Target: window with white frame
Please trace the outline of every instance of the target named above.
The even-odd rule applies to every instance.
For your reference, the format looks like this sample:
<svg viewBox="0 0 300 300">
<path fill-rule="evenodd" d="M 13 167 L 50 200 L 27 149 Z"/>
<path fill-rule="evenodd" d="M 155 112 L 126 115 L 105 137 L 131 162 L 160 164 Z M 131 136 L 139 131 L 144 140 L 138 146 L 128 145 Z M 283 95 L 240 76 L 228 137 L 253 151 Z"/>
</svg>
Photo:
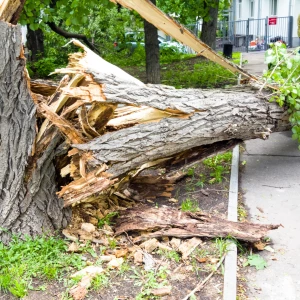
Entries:
<svg viewBox="0 0 300 300">
<path fill-rule="evenodd" d="M 254 0 L 250 0 L 250 17 L 253 18 L 254 18 L 254 3 L 255 1 Z"/>
<path fill-rule="evenodd" d="M 273 16 L 277 15 L 277 0 L 270 0 L 270 15 L 275 15 Z"/>
<path fill-rule="evenodd" d="M 239 0 L 238 3 L 238 18 L 241 19 L 242 17 L 242 0 Z"/>
</svg>

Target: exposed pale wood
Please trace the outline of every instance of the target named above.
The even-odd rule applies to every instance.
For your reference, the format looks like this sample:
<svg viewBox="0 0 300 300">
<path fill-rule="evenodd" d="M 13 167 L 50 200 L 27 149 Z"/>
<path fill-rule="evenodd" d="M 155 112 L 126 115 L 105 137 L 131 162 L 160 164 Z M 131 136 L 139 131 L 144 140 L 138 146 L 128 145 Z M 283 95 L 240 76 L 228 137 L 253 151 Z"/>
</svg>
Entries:
<svg viewBox="0 0 300 300">
<path fill-rule="evenodd" d="M 192 154 L 198 157 L 202 147 L 211 145 L 212 150 L 218 142 L 226 148 L 227 141 L 240 141 L 258 137 L 267 138 L 271 130 L 276 131 L 285 130 L 288 126 L 288 119 L 284 112 L 284 108 L 280 108 L 276 103 L 269 103 L 267 96 L 253 88 L 241 88 L 206 90 L 187 89 L 177 90 L 171 87 L 160 85 L 146 85 L 118 68 L 105 61 L 78 41 L 73 41 L 75 45 L 81 47 L 85 52 L 71 55 L 69 65 L 65 68 L 55 72 L 73 74 L 79 73 L 85 76 L 81 83 L 83 87 L 90 86 L 99 91 L 95 102 L 87 92 L 80 93 L 84 88 L 80 85 L 75 88 L 72 95 L 78 97 L 78 107 L 75 103 L 65 110 L 69 111 L 88 103 L 92 103 L 85 114 L 86 125 L 80 119 L 87 136 L 93 137 L 84 127 L 89 124 L 87 128 L 95 130 L 102 135 L 86 143 L 71 145 L 79 150 L 72 159 L 70 175 L 76 180 L 80 180 L 80 173 L 87 177 L 98 166 L 106 163 L 111 179 L 119 177 L 119 186 L 113 185 L 114 191 L 118 191 L 127 182 L 137 175 L 143 169 L 166 162 L 173 162 L 182 160 Z M 169 195 L 173 185 L 157 186 L 157 192 L 162 195 Z M 92 195 L 108 193 L 112 187 L 112 183 L 97 189 L 97 193 L 91 190 Z M 82 160 L 82 155 L 87 152 L 91 154 L 92 159 Z M 65 199 L 64 193 L 60 196 Z M 109 132 L 104 130 L 115 130 Z M 82 197 L 80 201 L 86 200 Z"/>
<path fill-rule="evenodd" d="M 65 76 L 57 89 L 57 92 L 53 95 L 49 101 L 50 104 L 49 109 L 53 112 L 55 113 L 59 111 L 64 105 L 69 98 L 69 96 L 61 92 L 62 88 L 66 85 L 70 88 L 75 86 L 79 84 L 79 83 L 84 77 L 84 75 L 80 74 L 76 74 L 70 81 L 69 76 Z M 37 141 L 41 140 L 40 139 L 46 131 L 48 126 L 49 126 L 49 121 L 46 119 L 43 123 L 38 133 L 37 137 Z"/>
<path fill-rule="evenodd" d="M 14 15 L 18 10 L 20 6 L 22 6 L 25 1 L 17 0 L 1 0 L 0 3 L 0 20 L 10 23 L 14 17 Z"/>
<path fill-rule="evenodd" d="M 50 96 L 54 94 L 57 88 L 57 84 L 54 83 L 49 81 L 41 80 L 31 80 L 30 83 L 30 87 L 32 92 L 38 94 L 40 94 L 44 96 Z"/>
<path fill-rule="evenodd" d="M 117 180 L 111 180 L 106 177 L 102 177 L 106 174 L 102 172 L 99 177 L 97 173 L 98 170 L 88 174 L 85 178 L 81 178 L 72 182 L 67 186 L 63 187 L 58 194 L 59 197 L 64 197 L 65 202 L 65 206 L 68 206 L 78 204 L 82 199 L 86 199 L 100 192 L 113 184 Z"/>
<path fill-rule="evenodd" d="M 39 112 L 43 114 L 47 119 L 47 120 L 51 121 L 54 125 L 58 127 L 61 132 L 69 139 L 71 143 L 83 143 L 86 141 L 85 140 L 81 134 L 65 119 L 61 117 L 52 111 L 46 104 L 42 103 L 41 102 L 38 106 Z"/>
<path fill-rule="evenodd" d="M 149 233 L 136 238 L 135 242 L 151 238 L 170 236 L 183 238 L 194 237 L 225 237 L 230 236 L 243 241 L 255 242 L 260 240 L 267 235 L 268 231 L 278 228 L 280 225 L 245 223 L 232 222 L 225 219 L 202 212 L 190 213 L 192 212 L 184 212 L 166 206 L 162 206 L 158 208 L 140 205 L 122 212 L 116 222 L 115 230 L 116 235 L 126 232 L 143 232 L 148 231 Z"/>
<path fill-rule="evenodd" d="M 148 0 L 111 0 L 111 2 L 118 3 L 127 8 L 132 9 L 138 12 L 142 17 L 155 26 L 159 29 L 163 31 L 185 45 L 189 46 L 198 53 L 203 56 L 215 62 L 229 70 L 235 73 L 237 72 L 247 77 L 256 81 L 257 78 L 226 59 L 218 54 L 209 47 L 182 25 L 178 23 L 169 16 L 165 14 L 154 5 Z"/>
</svg>

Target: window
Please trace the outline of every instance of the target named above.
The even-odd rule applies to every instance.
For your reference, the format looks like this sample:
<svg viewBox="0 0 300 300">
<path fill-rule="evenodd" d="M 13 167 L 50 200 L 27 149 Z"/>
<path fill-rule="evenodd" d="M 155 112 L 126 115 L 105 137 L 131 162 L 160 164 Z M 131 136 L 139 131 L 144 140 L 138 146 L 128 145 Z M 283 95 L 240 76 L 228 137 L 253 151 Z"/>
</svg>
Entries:
<svg viewBox="0 0 300 300">
<path fill-rule="evenodd" d="M 254 0 L 250 0 L 250 17 L 253 18 L 254 16 Z"/>
<path fill-rule="evenodd" d="M 242 0 L 239 0 L 238 3 L 238 18 L 241 19 L 242 17 Z"/>
<path fill-rule="evenodd" d="M 277 0 L 270 0 L 270 15 L 277 15 Z"/>
</svg>

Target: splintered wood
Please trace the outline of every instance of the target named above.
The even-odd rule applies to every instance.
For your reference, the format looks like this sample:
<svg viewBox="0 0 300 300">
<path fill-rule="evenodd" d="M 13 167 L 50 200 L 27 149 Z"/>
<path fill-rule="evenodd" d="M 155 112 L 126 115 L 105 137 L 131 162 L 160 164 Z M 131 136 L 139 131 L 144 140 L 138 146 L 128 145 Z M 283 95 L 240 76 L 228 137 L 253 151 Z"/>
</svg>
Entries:
<svg viewBox="0 0 300 300">
<path fill-rule="evenodd" d="M 136 237 L 133 242 L 138 242 L 146 239 L 166 237 L 186 238 L 195 237 L 230 237 L 245 241 L 254 242 L 259 241 L 266 236 L 268 231 L 276 229 L 281 225 L 274 225 L 247 223 L 241 223 L 229 221 L 225 219 L 202 212 L 183 212 L 173 208 L 163 206 L 158 209 L 154 207 L 144 206 L 138 206 L 122 212 L 116 223 L 115 229 L 117 235 L 127 232 L 143 232 L 143 235 Z"/>
<path fill-rule="evenodd" d="M 61 135 L 65 140 L 56 151 L 56 167 L 58 171 L 58 186 L 61 188 L 57 195 L 63 199 L 66 207 L 84 202 L 100 201 L 108 199 L 118 206 L 118 200 L 138 199 L 137 193 L 143 197 L 170 196 L 176 181 L 182 177 L 180 170 L 183 162 L 198 160 L 217 151 L 227 150 L 243 140 L 268 135 L 270 127 L 277 131 L 285 129 L 288 123 L 283 113 L 285 111 L 274 103 L 268 103 L 264 98 L 255 96 L 255 91 L 249 89 L 231 90 L 210 90 L 188 89 L 177 90 L 171 87 L 159 85 L 146 85 L 117 67 L 107 62 L 79 42 L 74 39 L 73 43 L 85 51 L 70 55 L 68 67 L 54 71 L 65 75 L 55 91 L 51 96 L 37 94 L 33 95 L 36 102 L 40 119 L 33 162 L 37 161 L 56 135 Z M 145 169 L 167 167 L 171 174 L 146 174 Z M 43 86 L 39 87 L 39 83 L 34 83 L 35 91 L 39 91 Z M 47 91 L 53 89 L 52 85 Z"/>
</svg>

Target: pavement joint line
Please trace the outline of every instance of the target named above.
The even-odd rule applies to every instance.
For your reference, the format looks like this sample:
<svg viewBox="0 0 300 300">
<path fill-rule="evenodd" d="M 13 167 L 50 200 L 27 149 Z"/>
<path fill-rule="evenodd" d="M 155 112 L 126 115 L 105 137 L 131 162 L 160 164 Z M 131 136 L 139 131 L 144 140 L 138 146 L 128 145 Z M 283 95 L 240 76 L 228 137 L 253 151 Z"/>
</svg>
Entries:
<svg viewBox="0 0 300 300">
<path fill-rule="evenodd" d="M 228 247 L 228 252 L 225 259 L 224 279 L 223 300 L 236 300 L 237 288 L 237 248 L 235 243 L 231 242 Z M 238 182 L 239 160 L 239 144 L 233 148 L 232 155 L 231 171 L 230 182 L 228 208 L 228 220 L 236 222 L 238 221 L 238 215 L 237 211 L 238 205 Z"/>
</svg>

